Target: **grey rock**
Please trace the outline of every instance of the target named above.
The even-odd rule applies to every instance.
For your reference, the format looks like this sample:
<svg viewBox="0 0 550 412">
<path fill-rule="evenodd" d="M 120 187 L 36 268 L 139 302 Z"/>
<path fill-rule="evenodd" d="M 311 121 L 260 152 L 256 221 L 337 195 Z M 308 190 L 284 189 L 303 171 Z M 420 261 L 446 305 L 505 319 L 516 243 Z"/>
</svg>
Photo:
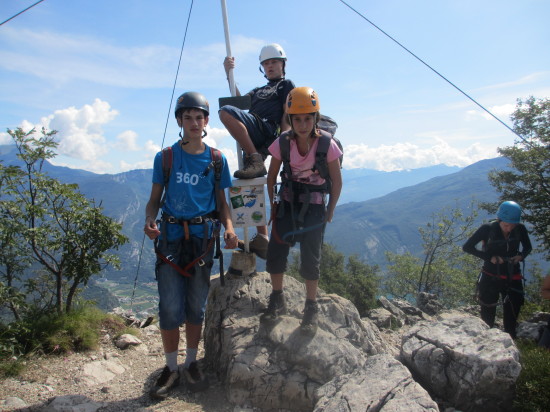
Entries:
<svg viewBox="0 0 550 412">
<path fill-rule="evenodd" d="M 336 411 L 343 412 L 366 411 L 401 411 L 414 412 L 439 411 L 438 405 L 432 400 L 427 391 L 414 381 L 408 369 L 393 357 L 384 354 L 369 357 L 364 367 L 346 375 L 339 376 L 319 388 L 315 393 L 316 405 L 313 412 L 329 412 Z"/>
<path fill-rule="evenodd" d="M 443 305 L 439 302 L 437 296 L 434 294 L 424 292 L 420 292 L 417 296 L 417 303 L 418 309 L 427 314 L 432 316 L 436 315 L 444 309 Z"/>
<path fill-rule="evenodd" d="M 102 403 L 96 402 L 89 398 L 83 395 L 67 395 L 65 396 L 60 396 L 56 397 L 42 409 L 42 412 L 95 412 L 104 406 Z"/>
<path fill-rule="evenodd" d="M 207 306 L 205 333 L 205 353 L 209 365 L 225 383 L 229 400 L 236 405 L 248 404 L 253 407 L 268 409 L 312 410 L 313 406 L 313 394 L 316 389 L 336 376 L 348 374 L 365 364 L 367 356 L 387 352 L 388 346 L 381 337 L 378 328 L 369 320 L 361 320 L 356 308 L 347 300 L 336 295 L 319 293 L 318 300 L 320 310 L 319 327 L 314 337 L 302 333 L 299 326 L 305 299 L 305 287 L 292 277 L 285 277 L 285 294 L 288 313 L 272 324 L 260 323 L 259 313 L 266 305 L 271 289 L 267 273 L 261 273 L 257 276 L 226 280 L 226 285 L 222 288 L 216 280 L 212 283 Z"/>
<path fill-rule="evenodd" d="M 459 312 L 444 312 L 433 322 L 421 321 L 405 333 L 402 338 L 401 359 L 418 381 L 434 396 L 440 397 L 456 408 L 466 410 L 506 411 L 511 409 L 515 385 L 521 371 L 518 349 L 509 335 L 496 329 L 489 329 L 481 319 Z"/>
<path fill-rule="evenodd" d="M 402 321 L 395 316 L 389 311 L 383 308 L 377 308 L 369 311 L 368 318 L 379 328 L 389 329 L 402 327 L 403 325 Z"/>
</svg>

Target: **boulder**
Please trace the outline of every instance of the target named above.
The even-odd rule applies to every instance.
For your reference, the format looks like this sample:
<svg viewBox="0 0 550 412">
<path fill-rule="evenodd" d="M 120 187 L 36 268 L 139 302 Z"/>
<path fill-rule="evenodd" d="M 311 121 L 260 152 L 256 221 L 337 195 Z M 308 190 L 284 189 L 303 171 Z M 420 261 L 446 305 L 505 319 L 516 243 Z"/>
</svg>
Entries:
<svg viewBox="0 0 550 412">
<path fill-rule="evenodd" d="M 544 329 L 548 322 L 539 322 L 535 323 L 531 322 L 520 322 L 517 327 L 517 338 L 534 341 L 534 342 L 538 342 L 543 333 Z"/>
<path fill-rule="evenodd" d="M 461 410 L 506 411 L 511 409 L 516 381 L 521 371 L 518 349 L 509 335 L 497 329 L 490 329 L 481 319 L 459 312 L 442 312 L 434 322 L 420 321 L 402 336 L 401 360 L 411 371 L 416 380 L 434 396 L 441 398 L 456 408 Z"/>
<path fill-rule="evenodd" d="M 288 313 L 273 323 L 260 323 L 260 310 L 266 307 L 271 287 L 268 273 L 260 273 L 256 276 L 228 279 L 222 287 L 218 280 L 213 280 L 208 299 L 205 324 L 205 357 L 209 367 L 217 372 L 221 381 L 225 383 L 229 400 L 236 405 L 246 405 L 265 409 L 313 410 L 315 390 L 335 377 L 347 374 L 364 367 L 368 356 L 387 352 L 388 346 L 381 337 L 378 328 L 368 319 L 362 320 L 353 304 L 346 299 L 319 291 L 318 298 L 320 313 L 318 330 L 313 337 L 302 333 L 299 327 L 305 300 L 305 286 L 290 276 L 285 277 L 285 295 Z"/>
<path fill-rule="evenodd" d="M 443 305 L 439 301 L 436 295 L 430 293 L 424 292 L 420 292 L 417 296 L 417 305 L 420 310 L 431 316 L 436 315 L 444 309 Z"/>
<path fill-rule="evenodd" d="M 395 328 L 399 328 L 403 326 L 401 320 L 396 317 L 389 311 L 381 307 L 382 308 L 377 308 L 373 309 L 368 312 L 368 319 L 372 320 L 378 328 L 390 329 Z"/>
<path fill-rule="evenodd" d="M 422 412 L 439 411 L 438 405 L 431 398 L 427 391 L 414 381 L 408 369 L 402 364 L 391 356 L 385 354 L 369 357 L 364 367 L 346 375 L 338 376 L 322 386 L 315 393 L 316 402 L 314 412 L 329 412 L 336 411 L 343 412 L 366 411 L 393 411 Z"/>
</svg>

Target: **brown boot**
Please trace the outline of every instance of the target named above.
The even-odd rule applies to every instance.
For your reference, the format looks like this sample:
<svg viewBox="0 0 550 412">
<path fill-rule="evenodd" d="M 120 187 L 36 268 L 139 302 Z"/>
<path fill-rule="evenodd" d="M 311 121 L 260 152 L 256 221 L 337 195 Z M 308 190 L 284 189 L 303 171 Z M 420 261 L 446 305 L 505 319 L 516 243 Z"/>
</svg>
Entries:
<svg viewBox="0 0 550 412">
<path fill-rule="evenodd" d="M 243 158 L 244 165 L 243 169 L 238 170 L 234 172 L 234 177 L 240 179 L 251 179 L 264 176 L 268 173 L 267 172 L 262 155 L 258 153 L 254 153 L 250 155 L 245 155 L 244 160 Z"/>
<path fill-rule="evenodd" d="M 267 250 L 269 241 L 263 236 L 259 234 L 256 234 L 249 243 L 249 248 L 250 252 L 255 253 L 259 257 L 264 260 L 266 260 L 267 254 Z M 238 247 L 243 250 L 245 249 L 244 241 L 238 239 Z"/>
</svg>

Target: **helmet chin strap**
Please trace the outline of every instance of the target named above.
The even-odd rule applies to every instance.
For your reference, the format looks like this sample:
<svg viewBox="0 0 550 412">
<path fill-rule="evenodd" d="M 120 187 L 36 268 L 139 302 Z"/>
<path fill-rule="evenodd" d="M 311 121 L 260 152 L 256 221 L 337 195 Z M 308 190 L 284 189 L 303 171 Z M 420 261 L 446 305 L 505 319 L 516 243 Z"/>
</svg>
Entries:
<svg viewBox="0 0 550 412">
<path fill-rule="evenodd" d="M 184 141 L 183 139 L 182 130 L 181 132 L 180 130 L 179 135 L 181 142 L 181 144 L 182 146 L 187 144 L 189 143 L 189 139 L 188 141 Z M 201 137 L 202 138 L 206 137 L 207 136 L 207 132 L 206 129 L 203 129 L 203 133 Z"/>
<path fill-rule="evenodd" d="M 281 78 L 272 80 L 273 81 L 279 81 L 284 79 L 286 74 L 285 69 L 286 63 L 283 59 L 283 74 Z M 262 66 L 260 63 L 259 70 L 267 80 L 269 80 L 262 68 Z"/>
<path fill-rule="evenodd" d="M 190 142 L 188 141 L 184 141 L 183 138 L 182 131 L 179 132 L 180 142 L 182 143 L 180 143 L 182 146 L 187 144 Z"/>
</svg>

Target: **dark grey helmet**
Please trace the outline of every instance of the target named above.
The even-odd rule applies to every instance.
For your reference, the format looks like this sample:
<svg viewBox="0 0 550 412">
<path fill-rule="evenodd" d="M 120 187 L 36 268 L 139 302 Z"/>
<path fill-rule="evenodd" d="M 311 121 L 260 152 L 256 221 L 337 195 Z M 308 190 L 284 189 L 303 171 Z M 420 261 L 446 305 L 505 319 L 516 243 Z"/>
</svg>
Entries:
<svg viewBox="0 0 550 412">
<path fill-rule="evenodd" d="M 204 111 L 206 115 L 209 115 L 209 104 L 206 98 L 201 94 L 197 92 L 187 92 L 178 97 L 175 109 L 175 114 L 176 119 L 180 110 L 185 109 L 194 108 L 199 109 Z"/>
</svg>

